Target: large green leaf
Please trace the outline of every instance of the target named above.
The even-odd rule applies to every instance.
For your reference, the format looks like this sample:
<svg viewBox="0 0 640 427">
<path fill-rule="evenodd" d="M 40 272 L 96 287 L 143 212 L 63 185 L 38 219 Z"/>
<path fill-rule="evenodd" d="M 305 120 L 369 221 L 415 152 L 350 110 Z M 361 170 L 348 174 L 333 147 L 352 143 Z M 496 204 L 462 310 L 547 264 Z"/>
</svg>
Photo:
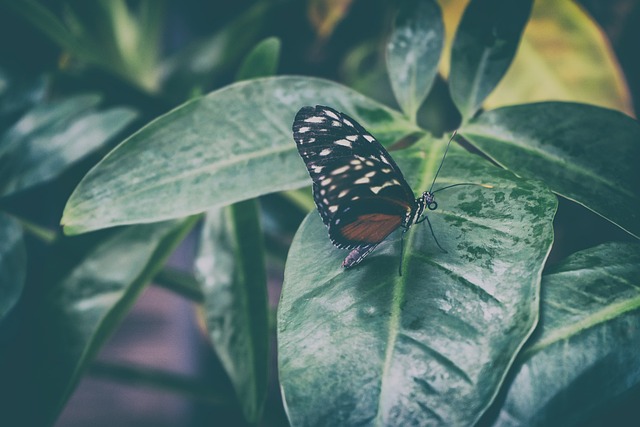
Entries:
<svg viewBox="0 0 640 427">
<path fill-rule="evenodd" d="M 438 63 L 443 46 L 444 38 L 444 29 L 440 9 L 435 0 L 414 0 L 401 3 L 395 22 L 394 28 L 387 46 L 387 66 L 392 87 L 396 98 L 403 111 L 410 119 L 415 120 L 416 113 L 430 91 L 436 76 Z"/>
<path fill-rule="evenodd" d="M 95 107 L 101 98 L 94 95 L 84 95 L 37 106 L 26 114 L 0 138 L 0 196 L 5 196 L 28 188 L 56 177 L 72 164 L 103 145 L 132 121 L 136 115 L 133 111 L 127 108 L 113 108 L 103 111 L 95 111 Z"/>
<path fill-rule="evenodd" d="M 101 346 L 117 326 L 148 282 L 162 266 L 166 258 L 194 224 L 193 218 L 179 222 L 169 222 L 124 228 L 115 232 L 83 255 L 82 261 L 60 277 L 43 298 L 42 308 L 38 318 L 42 323 L 38 336 L 44 339 L 40 364 L 36 369 L 39 373 L 37 391 L 31 398 L 42 396 L 43 401 L 36 403 L 39 409 L 32 415 L 41 422 L 55 418 L 73 390 L 80 377 Z"/>
<path fill-rule="evenodd" d="M 155 221 L 188 215 L 272 192 L 300 187 L 309 184 L 308 175 L 295 147 L 291 132 L 291 124 L 298 109 L 305 105 L 326 104 L 350 114 L 386 144 L 417 129 L 399 114 L 341 85 L 320 79 L 296 77 L 272 77 L 237 83 L 190 102 L 155 120 L 122 143 L 85 176 L 68 201 L 62 220 L 66 233 L 75 233 L 122 224 Z"/>
<path fill-rule="evenodd" d="M 451 62 L 449 80 L 452 99 L 464 118 L 469 119 L 477 112 L 484 100 L 495 87 L 506 72 L 515 55 L 521 35 L 531 11 L 533 0 L 472 0 L 466 9 L 457 30 L 451 52 Z"/>
<path fill-rule="evenodd" d="M 582 425 L 596 412 L 610 406 L 615 399 L 640 383 L 640 359 L 638 355 L 640 334 L 640 244 L 609 243 L 576 253 L 544 275 L 542 283 L 540 326 L 519 357 L 515 369 L 515 377 L 509 386 L 504 403 L 495 424 L 502 426 Z"/>
<path fill-rule="evenodd" d="M 196 262 L 197 273 L 203 290 L 207 326 L 214 348 L 231 380 L 242 406 L 245 418 L 253 424 L 260 419 L 267 392 L 268 330 L 267 288 L 262 233 L 260 226 L 257 200 L 249 200 L 208 212 L 202 231 L 199 253 Z"/>
<path fill-rule="evenodd" d="M 24 284 L 26 273 L 26 252 L 23 239 L 22 228 L 18 222 L 0 211 L 0 322 L 14 306 L 21 295 Z"/>
<path fill-rule="evenodd" d="M 537 322 L 539 278 L 553 239 L 552 221 L 557 200 L 543 185 L 516 178 L 459 149 L 449 153 L 437 187 L 454 182 L 478 182 L 495 188 L 461 187 L 437 193 L 440 209 L 428 213 L 436 236 L 448 253 L 438 250 L 427 226 L 416 226 L 405 237 L 404 275 L 398 276 L 399 234 L 394 234 L 357 268 L 344 271 L 339 264 L 346 253 L 333 247 L 316 212 L 306 218 L 295 237 L 289 253 L 278 318 L 279 368 L 283 392 L 291 425 L 473 425 L 493 399 L 510 364 Z M 440 159 L 445 140 L 435 144 L 407 150 L 394 156 L 416 190 L 428 189 Z"/>
<path fill-rule="evenodd" d="M 640 157 L 640 126 L 638 122 L 619 112 L 582 104 L 555 102 L 548 102 L 501 108 L 486 112 L 460 129 L 460 133 L 473 144 L 497 162 L 521 176 L 544 180 L 553 191 L 592 210 L 635 236 L 640 238 L 640 170 L 635 163 Z"/>
</svg>

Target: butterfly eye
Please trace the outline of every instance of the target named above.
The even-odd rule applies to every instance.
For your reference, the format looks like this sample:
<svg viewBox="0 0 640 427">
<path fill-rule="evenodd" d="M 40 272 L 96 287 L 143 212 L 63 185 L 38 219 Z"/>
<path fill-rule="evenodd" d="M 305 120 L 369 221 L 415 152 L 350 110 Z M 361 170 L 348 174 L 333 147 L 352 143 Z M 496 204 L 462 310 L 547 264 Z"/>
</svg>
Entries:
<svg viewBox="0 0 640 427">
<path fill-rule="evenodd" d="M 433 201 L 427 205 L 427 206 L 429 210 L 436 210 L 438 206 L 437 202 Z"/>
</svg>

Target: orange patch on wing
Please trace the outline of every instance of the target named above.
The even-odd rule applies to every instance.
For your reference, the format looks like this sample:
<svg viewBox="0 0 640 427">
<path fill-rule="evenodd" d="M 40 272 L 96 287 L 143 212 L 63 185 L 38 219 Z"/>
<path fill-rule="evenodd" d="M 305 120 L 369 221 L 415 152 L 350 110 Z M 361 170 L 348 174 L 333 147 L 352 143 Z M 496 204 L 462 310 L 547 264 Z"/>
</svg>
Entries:
<svg viewBox="0 0 640 427">
<path fill-rule="evenodd" d="M 340 233 L 346 238 L 352 241 L 358 241 L 368 243 L 377 243 L 382 241 L 392 232 L 401 225 L 402 217 L 396 215 L 378 214 L 368 214 L 359 216 L 357 220 L 347 225 L 340 229 Z"/>
</svg>

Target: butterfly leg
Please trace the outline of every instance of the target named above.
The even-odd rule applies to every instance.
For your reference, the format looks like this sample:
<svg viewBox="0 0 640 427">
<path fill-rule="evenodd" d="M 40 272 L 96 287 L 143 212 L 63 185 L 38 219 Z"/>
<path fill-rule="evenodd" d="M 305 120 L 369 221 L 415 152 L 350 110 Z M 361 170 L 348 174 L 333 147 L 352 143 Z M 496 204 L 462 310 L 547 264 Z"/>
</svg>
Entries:
<svg viewBox="0 0 640 427">
<path fill-rule="evenodd" d="M 353 267 L 357 265 L 370 253 L 377 247 L 379 243 L 375 243 L 377 244 L 373 244 L 359 247 L 351 251 L 348 255 L 343 261 L 342 266 L 347 269 Z"/>
<path fill-rule="evenodd" d="M 409 228 L 407 227 L 403 227 L 403 230 L 401 236 L 401 245 L 399 269 L 399 276 L 402 276 L 402 268 L 404 249 L 404 236 L 406 232 L 407 232 Z"/>
<path fill-rule="evenodd" d="M 440 244 L 437 239 L 433 230 L 433 228 L 427 215 L 424 215 L 424 217 L 416 222 L 416 224 L 420 223 L 426 220 L 430 229 L 432 235 L 437 245 L 444 253 L 448 253 Z"/>
</svg>

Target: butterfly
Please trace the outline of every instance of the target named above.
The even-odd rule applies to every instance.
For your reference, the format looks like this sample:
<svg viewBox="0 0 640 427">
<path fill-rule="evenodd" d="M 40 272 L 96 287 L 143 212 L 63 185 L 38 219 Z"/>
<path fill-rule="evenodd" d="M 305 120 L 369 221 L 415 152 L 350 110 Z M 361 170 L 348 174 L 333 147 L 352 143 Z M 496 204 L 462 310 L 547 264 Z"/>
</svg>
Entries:
<svg viewBox="0 0 640 427">
<path fill-rule="evenodd" d="M 357 265 L 394 231 L 399 228 L 403 228 L 403 235 L 413 225 L 426 220 L 425 209 L 434 210 L 438 207 L 432 191 L 425 191 L 417 199 L 400 169 L 384 147 L 354 119 L 329 107 L 319 105 L 302 107 L 298 112 L 292 126 L 294 140 L 313 182 L 313 195 L 315 203 L 328 232 L 331 241 L 336 247 L 351 250 L 341 265 L 349 268 Z"/>
</svg>

